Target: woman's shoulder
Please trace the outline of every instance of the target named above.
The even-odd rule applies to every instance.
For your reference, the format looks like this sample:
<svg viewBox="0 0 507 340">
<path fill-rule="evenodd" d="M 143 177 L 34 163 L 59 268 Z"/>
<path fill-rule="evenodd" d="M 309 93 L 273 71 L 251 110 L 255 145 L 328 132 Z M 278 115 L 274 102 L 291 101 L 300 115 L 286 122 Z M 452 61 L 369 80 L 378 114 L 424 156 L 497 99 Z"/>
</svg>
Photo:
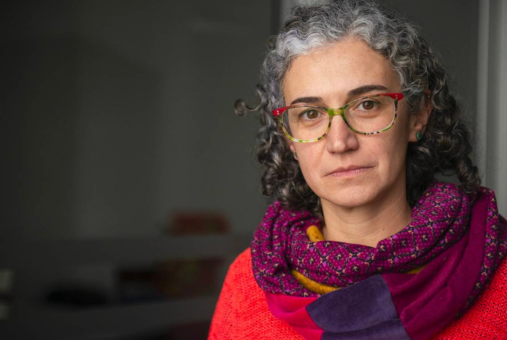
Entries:
<svg viewBox="0 0 507 340">
<path fill-rule="evenodd" d="M 224 284 L 232 288 L 235 293 L 244 289 L 254 289 L 256 293 L 261 291 L 256 282 L 253 275 L 251 257 L 251 252 L 250 248 L 248 248 L 238 255 L 229 267 L 227 274 L 225 278 Z"/>
<path fill-rule="evenodd" d="M 250 304 L 251 307 L 261 304 L 265 304 L 265 294 L 259 286 L 253 275 L 251 249 L 248 248 L 239 254 L 230 266 L 224 282 L 224 287 L 228 287 L 234 300 L 239 305 Z"/>
<path fill-rule="evenodd" d="M 239 273 L 244 274 L 248 273 L 252 275 L 252 279 L 253 277 L 251 259 L 251 248 L 247 248 L 241 253 L 235 259 L 230 266 L 229 271 L 231 273 Z"/>
<path fill-rule="evenodd" d="M 303 339 L 288 324 L 275 318 L 271 313 L 268 308 L 264 293 L 257 283 L 252 272 L 251 250 L 248 248 L 236 257 L 230 266 L 226 277 L 223 286 L 211 325 L 209 336 L 209 340 L 276 339 Z"/>
</svg>

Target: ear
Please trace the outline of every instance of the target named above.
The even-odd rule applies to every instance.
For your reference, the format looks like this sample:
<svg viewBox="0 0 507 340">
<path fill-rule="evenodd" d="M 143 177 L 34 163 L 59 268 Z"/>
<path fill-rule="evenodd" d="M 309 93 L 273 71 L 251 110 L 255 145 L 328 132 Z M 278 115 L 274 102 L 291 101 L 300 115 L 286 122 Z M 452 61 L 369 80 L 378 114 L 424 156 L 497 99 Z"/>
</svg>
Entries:
<svg viewBox="0 0 507 340">
<path fill-rule="evenodd" d="M 433 109 L 431 101 L 431 93 L 429 89 L 424 91 L 425 96 L 424 97 L 424 101 L 418 113 L 410 115 L 410 127 L 409 142 L 418 142 L 416 135 L 417 132 L 421 132 L 424 135 L 429 118 Z"/>
</svg>

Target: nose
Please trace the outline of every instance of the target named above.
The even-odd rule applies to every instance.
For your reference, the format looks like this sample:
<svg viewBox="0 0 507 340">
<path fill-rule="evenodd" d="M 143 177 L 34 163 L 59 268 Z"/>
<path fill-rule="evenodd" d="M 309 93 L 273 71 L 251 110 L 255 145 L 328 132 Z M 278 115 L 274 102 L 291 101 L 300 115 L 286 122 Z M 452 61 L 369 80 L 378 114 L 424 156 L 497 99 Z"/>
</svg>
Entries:
<svg viewBox="0 0 507 340">
<path fill-rule="evenodd" d="M 356 150 L 359 146 L 358 135 L 351 130 L 347 125 L 345 121 L 341 115 L 335 115 L 331 121 L 331 126 L 328 134 L 326 137 L 326 148 L 328 152 L 333 153 L 341 153 L 349 151 Z"/>
</svg>

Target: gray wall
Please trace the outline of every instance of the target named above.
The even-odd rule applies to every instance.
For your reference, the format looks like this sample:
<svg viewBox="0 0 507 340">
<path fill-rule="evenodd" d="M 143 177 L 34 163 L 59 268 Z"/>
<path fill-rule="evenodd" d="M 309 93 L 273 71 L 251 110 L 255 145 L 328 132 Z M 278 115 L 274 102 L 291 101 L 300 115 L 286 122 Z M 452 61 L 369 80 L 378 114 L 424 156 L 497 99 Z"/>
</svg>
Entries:
<svg viewBox="0 0 507 340">
<path fill-rule="evenodd" d="M 258 123 L 254 117 L 238 118 L 233 113 L 233 101 L 253 95 L 264 50 L 264 43 L 270 32 L 270 1 L 241 2 L 235 1 L 117 1 L 100 1 L 13 2 L 2 14 L 0 74 L 6 90 L 2 95 L 0 124 L 2 168 L 2 237 L 105 237 L 161 234 L 172 211 L 184 210 L 220 211 L 229 216 L 234 232 L 252 233 L 263 214 L 265 201 L 260 194 L 258 169 L 251 152 Z"/>
</svg>

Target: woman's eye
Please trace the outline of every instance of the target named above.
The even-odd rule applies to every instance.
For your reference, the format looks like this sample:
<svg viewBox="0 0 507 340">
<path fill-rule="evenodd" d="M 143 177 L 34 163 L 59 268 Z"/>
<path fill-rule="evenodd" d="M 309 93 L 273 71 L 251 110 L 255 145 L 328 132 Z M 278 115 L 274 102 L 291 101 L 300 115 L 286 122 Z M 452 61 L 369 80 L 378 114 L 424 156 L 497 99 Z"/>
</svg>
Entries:
<svg viewBox="0 0 507 340">
<path fill-rule="evenodd" d="M 358 109 L 365 110 L 367 111 L 372 110 L 376 108 L 377 104 L 375 101 L 371 100 L 367 100 L 360 103 L 359 102 Z"/>
<path fill-rule="evenodd" d="M 320 117 L 320 112 L 316 110 L 306 110 L 308 111 L 304 111 L 301 116 L 306 119 L 311 120 L 316 119 Z"/>
</svg>

